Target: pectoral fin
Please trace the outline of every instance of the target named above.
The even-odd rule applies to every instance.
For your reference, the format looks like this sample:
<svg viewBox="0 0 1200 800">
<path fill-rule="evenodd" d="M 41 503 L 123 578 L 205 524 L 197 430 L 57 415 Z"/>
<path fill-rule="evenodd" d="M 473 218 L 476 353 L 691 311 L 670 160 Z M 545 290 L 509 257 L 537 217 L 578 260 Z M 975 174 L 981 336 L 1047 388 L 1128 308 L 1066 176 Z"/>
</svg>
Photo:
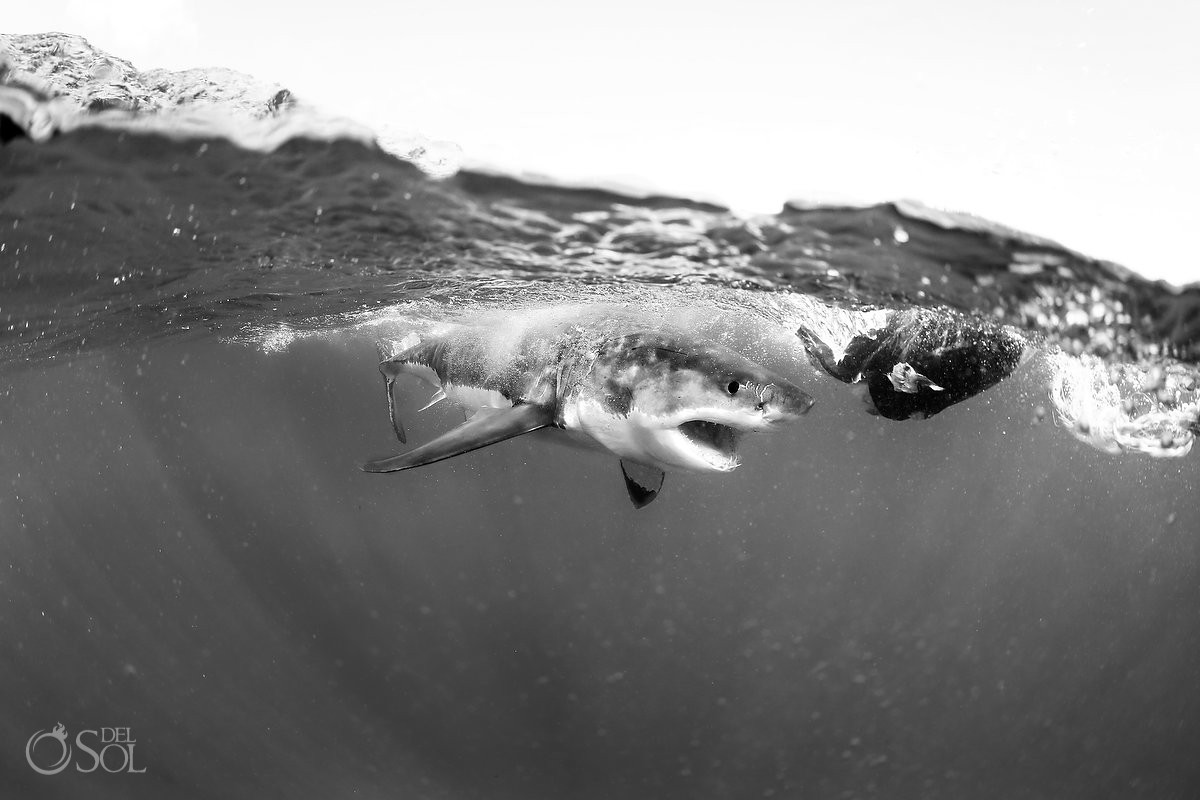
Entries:
<svg viewBox="0 0 1200 800">
<path fill-rule="evenodd" d="M 666 474 L 660 469 L 624 459 L 620 463 L 622 472 L 630 499 L 636 508 L 643 508 L 654 500 L 661 490 Z"/>
<path fill-rule="evenodd" d="M 535 405 L 520 405 L 488 414 L 478 414 L 469 421 L 426 444 L 405 453 L 368 462 L 361 468 L 365 471 L 379 473 L 393 472 L 425 465 L 468 452 L 552 425 L 554 412 L 544 407 Z"/>
</svg>

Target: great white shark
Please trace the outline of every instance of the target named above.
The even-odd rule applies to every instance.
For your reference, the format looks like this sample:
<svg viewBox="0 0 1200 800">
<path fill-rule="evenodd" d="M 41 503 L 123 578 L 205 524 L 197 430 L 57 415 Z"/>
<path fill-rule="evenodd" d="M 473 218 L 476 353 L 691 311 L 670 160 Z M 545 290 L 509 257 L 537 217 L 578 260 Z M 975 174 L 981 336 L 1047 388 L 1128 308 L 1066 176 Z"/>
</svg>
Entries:
<svg viewBox="0 0 1200 800">
<path fill-rule="evenodd" d="M 544 330 L 499 331 L 489 326 L 457 325 L 426 336 L 412 334 L 400 343 L 400 351 L 381 361 L 390 416 L 398 440 L 406 442 L 405 431 L 395 409 L 394 382 L 404 374 L 420 378 L 436 390 L 426 408 L 446 399 L 460 406 L 468 417 L 462 425 L 410 451 L 365 463 L 365 472 L 387 473 L 426 465 L 541 429 L 552 429 L 587 447 L 608 451 L 619 458 L 629 497 L 638 509 L 650 503 L 660 492 L 667 471 L 728 472 L 739 466 L 738 445 L 744 433 L 767 430 L 805 414 L 815 401 L 805 391 L 732 350 L 714 342 L 679 333 L 648 330 L 622 332 L 567 325 L 549 333 Z"/>
</svg>

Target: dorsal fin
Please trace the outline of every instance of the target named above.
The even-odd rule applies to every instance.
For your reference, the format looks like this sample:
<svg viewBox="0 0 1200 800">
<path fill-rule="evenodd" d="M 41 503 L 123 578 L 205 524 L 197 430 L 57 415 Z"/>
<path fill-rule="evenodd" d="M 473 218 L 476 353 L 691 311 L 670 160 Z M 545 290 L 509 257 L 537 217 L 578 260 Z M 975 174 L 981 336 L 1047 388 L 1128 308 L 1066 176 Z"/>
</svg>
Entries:
<svg viewBox="0 0 1200 800">
<path fill-rule="evenodd" d="M 405 453 L 368 462 L 362 467 L 363 471 L 378 473 L 393 472 L 430 464 L 553 425 L 553 412 L 546 407 L 535 405 L 519 405 L 509 409 L 498 410 L 494 413 L 478 414 L 470 420 L 426 444 Z"/>
</svg>

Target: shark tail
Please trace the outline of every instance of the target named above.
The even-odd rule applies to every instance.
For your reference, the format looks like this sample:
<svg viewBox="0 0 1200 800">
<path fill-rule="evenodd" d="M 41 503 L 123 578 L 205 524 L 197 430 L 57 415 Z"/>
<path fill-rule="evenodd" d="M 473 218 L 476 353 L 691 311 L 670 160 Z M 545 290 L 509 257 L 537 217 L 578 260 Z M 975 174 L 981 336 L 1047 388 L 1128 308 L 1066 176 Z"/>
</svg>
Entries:
<svg viewBox="0 0 1200 800">
<path fill-rule="evenodd" d="M 409 333 L 398 341 L 392 340 L 379 340 L 376 344 L 381 370 L 385 376 L 395 377 L 402 373 L 402 368 L 405 364 L 405 357 L 414 353 L 422 343 L 422 337 L 414 331 Z"/>
<path fill-rule="evenodd" d="M 441 390 L 441 384 L 435 372 L 423 363 L 424 359 L 419 357 L 424 348 L 421 336 L 415 332 L 410 332 L 398 342 L 377 341 L 377 349 L 380 360 L 379 368 L 384 380 L 390 420 L 397 439 L 403 444 L 407 441 L 405 431 L 401 420 L 396 413 L 394 391 L 395 380 L 401 375 L 412 374 Z"/>
</svg>

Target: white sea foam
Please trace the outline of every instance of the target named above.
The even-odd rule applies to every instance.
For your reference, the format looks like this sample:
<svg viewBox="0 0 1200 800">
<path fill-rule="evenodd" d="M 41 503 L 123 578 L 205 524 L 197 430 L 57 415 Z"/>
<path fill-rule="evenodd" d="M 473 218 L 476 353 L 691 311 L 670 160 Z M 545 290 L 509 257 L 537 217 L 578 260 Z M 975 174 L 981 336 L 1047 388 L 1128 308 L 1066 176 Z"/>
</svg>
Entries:
<svg viewBox="0 0 1200 800">
<path fill-rule="evenodd" d="M 1058 351 L 1051 358 L 1050 396 L 1059 419 L 1077 439 L 1107 453 L 1139 452 L 1158 457 L 1180 457 L 1190 452 L 1200 420 L 1200 406 L 1193 380 L 1184 369 L 1172 365 L 1153 367 L 1131 364 L 1111 365 L 1096 357 L 1088 355 L 1074 356 Z"/>
</svg>

